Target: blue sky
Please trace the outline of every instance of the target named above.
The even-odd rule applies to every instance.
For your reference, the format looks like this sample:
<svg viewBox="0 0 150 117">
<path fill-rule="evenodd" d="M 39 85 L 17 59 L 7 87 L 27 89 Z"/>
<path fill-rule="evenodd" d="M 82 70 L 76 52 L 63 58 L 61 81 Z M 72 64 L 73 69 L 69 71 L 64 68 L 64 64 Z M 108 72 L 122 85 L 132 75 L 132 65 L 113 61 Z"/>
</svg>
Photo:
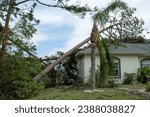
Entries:
<svg viewBox="0 0 150 117">
<path fill-rule="evenodd" d="M 62 51 L 65 52 L 86 38 L 89 37 L 92 26 L 92 22 L 90 16 L 87 16 L 83 19 L 79 18 L 79 17 L 68 12 L 60 9 L 54 8 L 45 7 L 40 5 L 36 8 L 35 13 L 35 17 L 41 21 L 39 25 L 37 27 L 37 31 L 32 40 L 34 42 L 37 47 L 37 55 L 41 57 L 46 55 L 50 55 L 54 54 L 58 51 Z M 149 13 L 150 9 L 150 1 L 148 0 L 125 0 L 123 1 L 127 2 L 130 7 L 134 7 L 137 8 L 136 15 L 137 16 L 145 21 L 145 26 L 143 27 L 149 30 L 150 30 L 150 17 Z M 80 0 L 83 5 L 87 3 L 91 7 L 97 6 L 101 8 L 105 7 L 108 3 L 112 1 L 113 0 Z M 147 38 L 150 38 L 150 35 L 147 35 Z M 44 0 L 42 1 L 46 1 L 48 0 Z M 74 1 L 76 0 L 72 0 L 70 1 Z"/>
</svg>

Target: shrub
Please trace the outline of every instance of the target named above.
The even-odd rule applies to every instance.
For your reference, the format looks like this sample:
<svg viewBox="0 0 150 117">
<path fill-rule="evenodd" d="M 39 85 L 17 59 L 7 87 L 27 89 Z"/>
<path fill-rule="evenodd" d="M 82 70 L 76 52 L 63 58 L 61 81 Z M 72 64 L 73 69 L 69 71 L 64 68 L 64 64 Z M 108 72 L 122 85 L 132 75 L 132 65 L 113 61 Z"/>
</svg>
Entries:
<svg viewBox="0 0 150 117">
<path fill-rule="evenodd" d="M 30 57 L 30 60 L 28 60 L 24 57 L 18 54 L 18 55 L 11 56 L 13 55 L 8 55 L 8 56 L 5 60 L 5 65 L 4 63 L 3 68 L 4 69 L 0 68 L 0 99 L 24 99 L 29 98 L 33 96 L 39 92 L 39 91 L 44 88 L 39 84 L 38 83 L 33 81 L 32 79 L 39 71 L 40 67 L 40 63 L 36 63 L 36 61 L 31 59 Z"/>
<path fill-rule="evenodd" d="M 146 91 L 150 92 L 150 80 L 146 85 Z"/>
<path fill-rule="evenodd" d="M 134 76 L 135 78 L 135 73 L 124 73 L 124 82 L 122 83 L 127 84 L 132 84 L 133 82 Z"/>
<path fill-rule="evenodd" d="M 138 82 L 142 83 L 143 84 L 147 83 L 150 79 L 150 68 L 146 67 L 143 68 L 139 69 L 138 70 L 138 79 L 137 77 Z"/>
<path fill-rule="evenodd" d="M 105 87 L 107 85 L 105 84 L 109 84 L 108 83 L 109 74 L 102 74 L 100 70 L 100 66 L 96 66 L 99 68 L 96 70 L 95 76 L 96 80 L 96 85 L 99 87 Z M 91 73 L 91 72 L 90 71 L 90 73 Z"/>
<path fill-rule="evenodd" d="M 110 88 L 114 88 L 118 86 L 115 81 L 115 79 L 110 79 L 112 80 L 108 80 L 108 87 Z"/>
</svg>

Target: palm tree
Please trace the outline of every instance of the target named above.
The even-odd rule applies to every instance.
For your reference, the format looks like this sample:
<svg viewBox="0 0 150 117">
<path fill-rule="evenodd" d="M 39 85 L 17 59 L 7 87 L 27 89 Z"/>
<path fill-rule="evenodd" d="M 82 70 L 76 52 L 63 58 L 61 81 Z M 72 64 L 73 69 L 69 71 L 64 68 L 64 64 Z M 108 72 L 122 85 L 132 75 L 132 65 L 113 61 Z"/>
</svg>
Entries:
<svg viewBox="0 0 150 117">
<path fill-rule="evenodd" d="M 103 28 L 100 30 L 98 30 L 97 25 L 98 23 L 101 27 L 102 26 L 108 21 L 109 17 L 109 13 L 113 11 L 118 8 L 121 9 L 126 9 L 128 8 L 126 4 L 125 3 L 120 1 L 121 0 L 116 0 L 106 7 L 103 11 L 99 11 L 92 17 L 93 19 L 93 28 L 91 34 L 91 36 L 80 43 L 78 44 L 74 47 L 68 51 L 63 55 L 52 63 L 53 64 L 48 65 L 45 69 L 34 77 L 33 80 L 36 81 L 40 80 L 43 76 L 52 70 L 56 65 L 67 57 L 77 49 L 86 43 L 90 40 L 91 40 L 91 46 L 92 44 L 91 51 L 91 68 L 92 72 L 91 73 L 92 85 L 92 89 L 96 88 L 95 87 L 95 50 L 97 45 L 99 52 L 101 60 L 101 71 L 102 76 L 104 74 L 106 69 L 105 68 L 107 68 L 109 67 L 106 67 L 106 60 L 104 59 L 107 58 L 108 62 L 110 62 L 110 56 L 107 45 L 104 39 L 99 40 L 101 39 L 100 38 L 99 34 L 112 27 L 116 25 L 111 25 L 105 28 Z M 104 53 L 102 48 L 104 48 L 106 52 L 106 57 L 105 56 L 104 58 Z"/>
<path fill-rule="evenodd" d="M 97 26 L 98 24 L 102 29 L 104 26 L 108 21 L 110 17 L 109 18 L 110 13 L 116 10 L 117 9 L 122 10 L 126 10 L 128 8 L 127 4 L 119 0 L 116 0 L 112 2 L 105 8 L 106 9 L 100 10 L 92 17 L 93 21 L 93 27 L 91 33 L 91 64 L 91 83 L 92 89 L 95 89 L 96 80 L 95 77 L 95 55 L 96 45 L 98 48 L 98 50 L 100 58 L 100 75 L 101 79 L 98 81 L 103 81 L 105 78 L 107 74 L 111 69 L 113 65 L 112 62 L 112 61 L 108 48 L 106 41 L 102 37 L 99 32 Z"/>
</svg>

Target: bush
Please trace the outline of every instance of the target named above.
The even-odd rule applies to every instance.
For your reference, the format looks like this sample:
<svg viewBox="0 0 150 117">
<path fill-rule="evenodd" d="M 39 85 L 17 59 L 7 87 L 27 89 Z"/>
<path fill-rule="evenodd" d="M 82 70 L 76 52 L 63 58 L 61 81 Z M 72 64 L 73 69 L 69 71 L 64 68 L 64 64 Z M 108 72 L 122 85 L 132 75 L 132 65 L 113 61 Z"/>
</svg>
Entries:
<svg viewBox="0 0 150 117">
<path fill-rule="evenodd" d="M 115 79 L 110 79 L 112 80 L 108 80 L 108 87 L 110 88 L 114 88 L 118 86 L 115 81 Z"/>
<path fill-rule="evenodd" d="M 138 82 L 142 83 L 143 84 L 148 83 L 146 82 L 150 81 L 150 68 L 144 67 L 145 68 L 138 69 L 138 79 L 137 77 Z"/>
<path fill-rule="evenodd" d="M 7 59 L 6 57 L 5 60 L 5 64 L 0 69 L 0 99 L 24 99 L 29 98 L 35 95 L 41 90 L 43 89 L 43 86 L 42 86 L 36 82 L 35 83 L 32 79 L 34 75 L 35 76 L 39 71 L 40 67 L 40 63 L 35 63 L 37 62 L 33 59 L 28 60 L 24 57 L 18 54 L 19 55 L 8 55 Z"/>
<path fill-rule="evenodd" d="M 132 84 L 133 82 L 134 76 L 135 78 L 135 73 L 124 73 L 124 82 L 122 83 L 127 84 Z"/>
<path fill-rule="evenodd" d="M 146 91 L 150 92 L 150 80 L 146 85 Z"/>
<path fill-rule="evenodd" d="M 96 78 L 96 84 L 98 87 L 105 87 L 108 84 L 109 74 L 102 74 L 100 70 L 100 66 L 97 66 L 99 68 L 96 70 L 95 77 Z M 91 71 L 91 70 L 90 71 Z M 91 72 L 90 72 L 91 73 Z"/>
</svg>

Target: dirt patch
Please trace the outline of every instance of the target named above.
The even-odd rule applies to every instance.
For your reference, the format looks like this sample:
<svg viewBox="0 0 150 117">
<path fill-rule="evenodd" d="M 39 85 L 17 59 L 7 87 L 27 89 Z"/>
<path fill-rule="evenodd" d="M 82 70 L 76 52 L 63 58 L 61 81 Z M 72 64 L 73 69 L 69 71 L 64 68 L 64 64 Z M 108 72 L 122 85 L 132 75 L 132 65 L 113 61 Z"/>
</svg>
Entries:
<svg viewBox="0 0 150 117">
<path fill-rule="evenodd" d="M 103 92 L 105 90 L 100 89 L 96 89 L 92 90 L 88 89 L 89 90 L 84 90 L 85 93 L 89 93 L 98 92 Z"/>
</svg>

